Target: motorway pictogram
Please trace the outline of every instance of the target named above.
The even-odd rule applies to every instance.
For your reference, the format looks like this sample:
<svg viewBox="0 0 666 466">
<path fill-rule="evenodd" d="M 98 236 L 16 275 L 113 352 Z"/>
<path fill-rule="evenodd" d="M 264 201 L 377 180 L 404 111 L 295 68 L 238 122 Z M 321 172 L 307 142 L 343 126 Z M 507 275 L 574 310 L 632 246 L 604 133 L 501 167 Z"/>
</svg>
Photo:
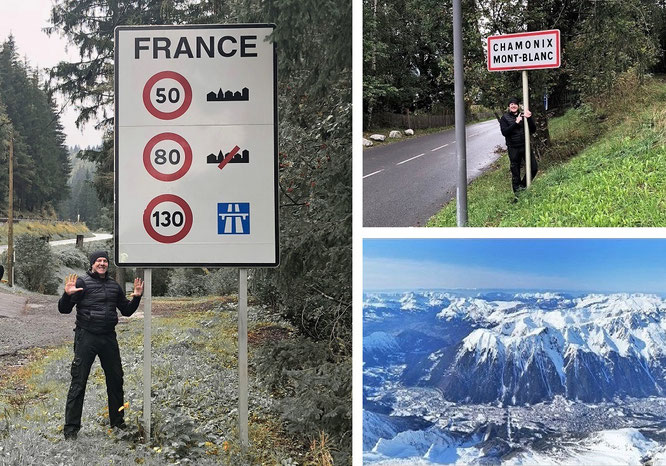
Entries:
<svg viewBox="0 0 666 466">
<path fill-rule="evenodd" d="M 250 234 L 250 203 L 218 203 L 218 234 L 227 235 L 235 235 L 239 234 L 248 235 Z"/>
</svg>

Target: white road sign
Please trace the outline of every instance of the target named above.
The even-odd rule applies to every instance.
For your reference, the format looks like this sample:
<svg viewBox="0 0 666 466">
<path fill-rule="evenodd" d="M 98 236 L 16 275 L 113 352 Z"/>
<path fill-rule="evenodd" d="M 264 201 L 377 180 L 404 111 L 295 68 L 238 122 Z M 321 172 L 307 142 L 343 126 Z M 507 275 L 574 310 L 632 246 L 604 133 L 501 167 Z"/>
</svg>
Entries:
<svg viewBox="0 0 666 466">
<path fill-rule="evenodd" d="M 489 71 L 531 70 L 560 67 L 560 30 L 546 30 L 487 37 L 487 65 Z"/>
<path fill-rule="evenodd" d="M 115 73 L 115 192 L 116 264 L 124 266 L 276 266 L 279 261 L 278 243 L 276 57 L 274 45 L 267 40 L 274 25 L 188 25 L 184 26 L 145 26 L 116 28 Z"/>
</svg>

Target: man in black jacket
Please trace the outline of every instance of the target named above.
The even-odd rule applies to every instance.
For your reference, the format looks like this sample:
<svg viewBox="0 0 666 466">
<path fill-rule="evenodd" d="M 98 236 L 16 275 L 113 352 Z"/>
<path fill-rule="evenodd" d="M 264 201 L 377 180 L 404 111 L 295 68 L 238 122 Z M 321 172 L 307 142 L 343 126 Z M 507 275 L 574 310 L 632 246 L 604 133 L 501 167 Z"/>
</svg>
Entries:
<svg viewBox="0 0 666 466">
<path fill-rule="evenodd" d="M 59 313 L 68 314 L 76 304 L 77 309 L 74 343 L 74 358 L 71 369 L 72 380 L 66 401 L 64 435 L 66 439 L 76 439 L 81 426 L 81 418 L 87 380 L 94 360 L 98 355 L 106 380 L 110 423 L 112 427 L 124 427 L 124 417 L 121 408 L 124 402 L 123 383 L 123 372 L 115 329 L 118 320 L 117 307 L 125 317 L 132 315 L 138 307 L 143 291 L 143 280 L 135 278 L 131 302 L 125 296 L 125 292 L 117 282 L 108 277 L 109 255 L 104 251 L 95 251 L 90 256 L 90 269 L 85 277 L 69 276 L 65 284 L 65 290 L 58 303 Z"/>
<path fill-rule="evenodd" d="M 501 131 L 505 138 L 509 156 L 513 190 L 515 195 L 520 190 L 526 188 L 526 177 L 521 179 L 521 165 L 524 164 L 525 156 L 525 131 L 523 117 L 527 118 L 527 122 L 530 130 L 530 135 L 536 131 L 536 126 L 531 116 L 531 112 L 527 109 L 524 114 L 519 112 L 519 101 L 516 97 L 509 99 L 509 105 L 508 112 L 503 115 L 500 119 L 500 125 Z M 531 168 L 531 176 L 532 180 L 536 176 L 538 169 L 537 162 L 533 151 L 530 156 Z"/>
</svg>

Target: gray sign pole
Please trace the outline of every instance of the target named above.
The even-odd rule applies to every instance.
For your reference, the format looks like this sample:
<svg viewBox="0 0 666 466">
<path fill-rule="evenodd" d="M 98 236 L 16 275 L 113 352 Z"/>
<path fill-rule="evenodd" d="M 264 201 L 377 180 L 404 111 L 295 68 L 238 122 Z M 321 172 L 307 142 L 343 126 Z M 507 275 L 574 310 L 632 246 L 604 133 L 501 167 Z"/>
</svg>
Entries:
<svg viewBox="0 0 666 466">
<path fill-rule="evenodd" d="M 462 227 L 467 226 L 468 221 L 467 208 L 467 184 L 466 161 L 466 139 L 465 120 L 464 87 L 463 51 L 462 28 L 462 15 L 461 0 L 453 0 L 453 7 L 454 71 L 455 120 L 456 150 L 458 165 L 457 200 L 457 226 Z"/>
<path fill-rule="evenodd" d="M 244 450 L 249 446 L 248 422 L 248 340 L 247 323 L 248 319 L 247 304 L 247 280 L 248 270 L 242 267 L 239 271 L 238 321 L 238 355 L 239 377 L 239 407 L 238 411 L 239 419 L 239 429 L 241 444 Z"/>
<path fill-rule="evenodd" d="M 145 434 L 145 443 L 149 444 L 151 433 L 151 314 L 152 298 L 151 294 L 152 276 L 152 269 L 144 269 L 144 342 L 143 365 L 143 415 Z"/>
<path fill-rule="evenodd" d="M 528 122 L 526 117 L 524 117 L 525 147 L 525 156 L 526 178 L 527 187 L 530 187 L 531 183 L 531 161 L 530 132 Z M 529 111 L 529 98 L 528 81 L 527 70 L 523 70 L 522 73 L 523 97 L 523 102 L 524 112 Z"/>
</svg>

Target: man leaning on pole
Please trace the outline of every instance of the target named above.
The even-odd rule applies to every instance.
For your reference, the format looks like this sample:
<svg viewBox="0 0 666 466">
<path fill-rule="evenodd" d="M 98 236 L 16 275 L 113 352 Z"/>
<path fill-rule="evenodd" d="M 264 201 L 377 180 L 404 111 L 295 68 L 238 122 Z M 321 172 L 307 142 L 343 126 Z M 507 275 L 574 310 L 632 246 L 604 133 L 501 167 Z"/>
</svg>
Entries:
<svg viewBox="0 0 666 466">
<path fill-rule="evenodd" d="M 505 138 L 509 156 L 513 193 L 514 191 L 514 201 L 517 200 L 517 195 L 521 190 L 526 188 L 527 182 L 526 176 L 521 178 L 521 166 L 525 164 L 525 153 L 526 149 L 525 140 L 525 118 L 529 127 L 530 135 L 536 131 L 536 126 L 533 120 L 531 113 L 527 108 L 524 113 L 520 112 L 520 102 L 518 98 L 512 96 L 508 103 L 508 110 L 500 119 L 500 129 Z M 538 169 L 537 161 L 533 152 L 530 155 L 531 169 L 530 171 L 532 180 L 536 176 Z"/>
</svg>

